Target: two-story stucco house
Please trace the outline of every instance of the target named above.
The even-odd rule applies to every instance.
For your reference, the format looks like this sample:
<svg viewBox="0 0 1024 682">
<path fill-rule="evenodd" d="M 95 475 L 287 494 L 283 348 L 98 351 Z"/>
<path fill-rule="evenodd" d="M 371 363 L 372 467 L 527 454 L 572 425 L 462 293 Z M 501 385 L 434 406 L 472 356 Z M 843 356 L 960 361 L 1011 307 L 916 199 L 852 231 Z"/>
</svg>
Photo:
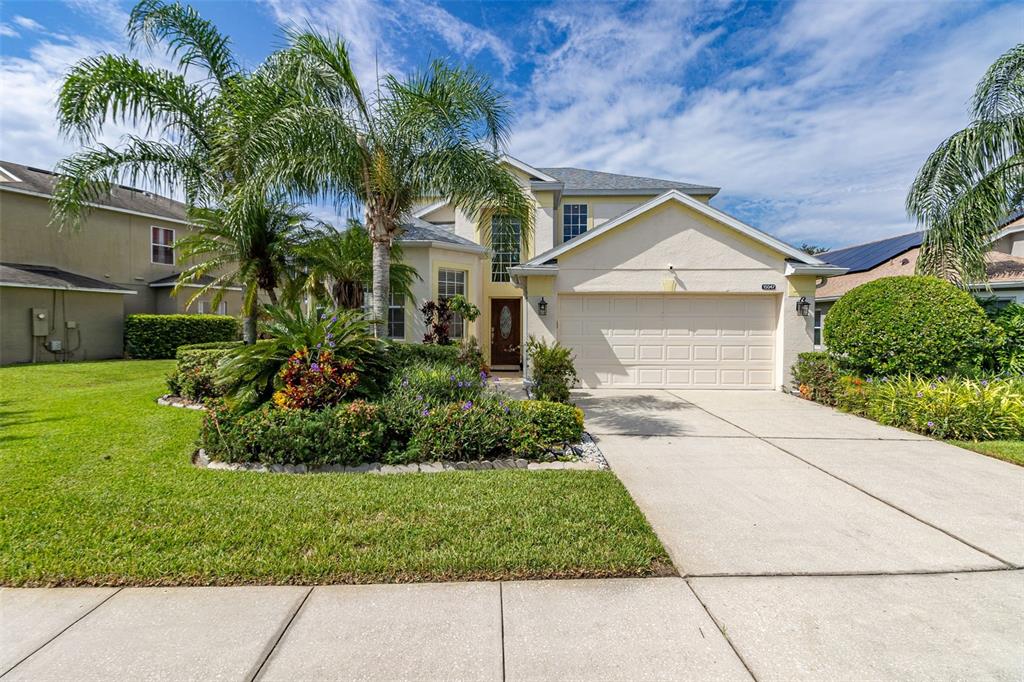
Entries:
<svg viewBox="0 0 1024 682">
<path fill-rule="evenodd" d="M 509 157 L 505 160 L 535 201 L 533 240 L 522 239 L 520 225 L 504 216 L 492 216 L 490 243 L 481 244 L 478 220 L 441 199 L 423 202 L 412 216 L 402 241 L 407 259 L 423 276 L 413 302 L 393 301 L 389 332 L 410 342 L 422 338 L 423 325 L 416 308 L 420 301 L 462 294 L 482 309 L 476 323 L 456 322 L 455 336 L 475 334 L 494 368 L 518 368 L 524 360 L 523 345 L 529 336 L 558 341 L 574 349 L 581 382 L 588 387 L 719 388 L 777 389 L 788 382 L 789 370 L 798 353 L 812 349 L 814 294 L 822 278 L 845 273 L 845 269 L 827 264 L 708 205 L 718 188 L 673 181 L 569 168 L 538 168 Z"/>
<path fill-rule="evenodd" d="M 181 268 L 173 243 L 193 230 L 185 220 L 184 204 L 132 188 L 117 188 L 112 194 L 96 202 L 80 230 L 59 232 L 50 225 L 50 200 L 57 177 L 52 172 L 0 160 L 0 364 L 112 358 L 123 355 L 123 316 L 133 313 L 206 313 L 239 315 L 241 300 L 240 293 L 231 291 L 215 309 L 208 297 L 188 306 L 189 295 L 170 295 Z"/>
</svg>

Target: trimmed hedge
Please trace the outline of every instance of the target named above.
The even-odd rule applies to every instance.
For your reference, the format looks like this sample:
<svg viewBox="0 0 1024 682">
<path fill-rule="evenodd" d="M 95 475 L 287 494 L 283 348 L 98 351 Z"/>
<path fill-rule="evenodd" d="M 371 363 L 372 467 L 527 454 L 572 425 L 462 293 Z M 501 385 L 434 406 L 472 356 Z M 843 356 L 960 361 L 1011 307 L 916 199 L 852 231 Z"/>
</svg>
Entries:
<svg viewBox="0 0 1024 682">
<path fill-rule="evenodd" d="M 883 376 L 909 373 L 930 376 L 978 372 L 985 358 L 1002 344 L 1002 334 L 988 319 L 976 300 L 968 293 L 939 278 L 919 276 L 885 277 L 859 286 L 847 293 L 829 310 L 824 330 L 825 341 L 830 351 L 846 369 L 867 376 Z"/>
<path fill-rule="evenodd" d="M 126 316 L 124 329 L 125 351 L 128 357 L 135 359 L 163 359 L 174 358 L 178 347 L 189 344 L 231 341 L 238 339 L 240 334 L 240 328 L 238 320 L 232 317 L 217 315 L 161 315 L 135 314 Z"/>
<path fill-rule="evenodd" d="M 179 346 L 176 351 L 175 357 L 180 360 L 183 354 L 195 350 L 210 350 L 231 349 L 239 347 L 244 343 L 240 340 L 235 341 L 219 341 L 191 344 Z"/>
<path fill-rule="evenodd" d="M 579 408 L 561 403 L 536 400 L 510 402 L 513 411 L 518 413 L 536 428 L 538 440 L 546 447 L 554 447 L 578 443 L 582 440 L 584 421 L 584 412 Z"/>
</svg>

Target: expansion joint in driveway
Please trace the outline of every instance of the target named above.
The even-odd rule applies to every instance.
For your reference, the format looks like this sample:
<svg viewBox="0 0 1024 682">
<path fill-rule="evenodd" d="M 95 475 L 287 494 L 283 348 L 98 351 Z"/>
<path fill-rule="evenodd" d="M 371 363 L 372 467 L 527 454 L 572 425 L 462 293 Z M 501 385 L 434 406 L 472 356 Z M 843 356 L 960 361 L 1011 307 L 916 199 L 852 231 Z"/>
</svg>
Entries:
<svg viewBox="0 0 1024 682">
<path fill-rule="evenodd" d="M 680 401 L 724 422 L 779 451 L 815 469 L 873 499 L 903 514 L 920 523 L 940 532 L 962 544 L 1003 564 L 1006 568 L 995 570 L 1003 570 L 1019 568 L 1017 565 L 984 549 L 945 529 L 915 515 L 903 508 L 858 486 L 851 482 L 799 456 L 771 440 L 760 436 L 720 415 L 716 414 L 696 403 L 692 403 L 669 391 L 668 394 Z M 875 575 L 903 575 L 898 572 L 884 572 Z M 908 440 L 906 439 L 868 439 L 872 440 Z M 969 569 L 961 572 L 974 572 Z M 822 574 L 803 574 L 807 575 L 824 575 Z M 820 440 L 816 437 L 809 440 Z"/>
<path fill-rule="evenodd" d="M 751 668 L 730 637 L 724 625 L 715 616 L 704 601 L 690 583 L 688 579 L 684 579 L 686 586 L 719 631 L 737 658 L 745 668 L 747 672 L 753 680 L 757 681 L 758 679 Z"/>
</svg>

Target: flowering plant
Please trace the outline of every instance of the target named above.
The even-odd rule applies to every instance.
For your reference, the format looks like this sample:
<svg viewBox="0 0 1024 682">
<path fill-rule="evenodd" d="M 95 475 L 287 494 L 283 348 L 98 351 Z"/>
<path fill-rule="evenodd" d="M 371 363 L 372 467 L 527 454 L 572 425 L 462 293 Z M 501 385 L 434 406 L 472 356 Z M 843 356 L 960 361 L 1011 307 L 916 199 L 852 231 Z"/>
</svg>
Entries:
<svg viewBox="0 0 1024 682">
<path fill-rule="evenodd" d="M 273 402 L 278 407 L 286 409 L 320 409 L 340 403 L 359 382 L 359 376 L 352 361 L 336 358 L 331 350 L 321 348 L 311 353 L 308 348 L 302 348 L 291 355 L 278 374 L 282 388 L 274 393 Z"/>
</svg>

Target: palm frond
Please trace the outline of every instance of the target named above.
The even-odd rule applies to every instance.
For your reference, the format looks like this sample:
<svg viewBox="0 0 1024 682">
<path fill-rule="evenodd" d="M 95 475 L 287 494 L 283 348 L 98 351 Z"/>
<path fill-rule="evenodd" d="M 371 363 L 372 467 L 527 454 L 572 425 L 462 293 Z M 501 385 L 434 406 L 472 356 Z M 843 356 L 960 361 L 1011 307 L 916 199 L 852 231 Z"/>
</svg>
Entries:
<svg viewBox="0 0 1024 682">
<path fill-rule="evenodd" d="M 133 9 L 128 20 L 127 33 L 132 46 L 144 41 L 151 48 L 162 42 L 166 43 L 170 55 L 181 65 L 183 72 L 194 66 L 201 66 L 223 88 L 238 71 L 227 37 L 221 34 L 211 22 L 202 18 L 192 7 L 177 2 L 167 3 L 160 0 L 142 0 Z"/>
</svg>

